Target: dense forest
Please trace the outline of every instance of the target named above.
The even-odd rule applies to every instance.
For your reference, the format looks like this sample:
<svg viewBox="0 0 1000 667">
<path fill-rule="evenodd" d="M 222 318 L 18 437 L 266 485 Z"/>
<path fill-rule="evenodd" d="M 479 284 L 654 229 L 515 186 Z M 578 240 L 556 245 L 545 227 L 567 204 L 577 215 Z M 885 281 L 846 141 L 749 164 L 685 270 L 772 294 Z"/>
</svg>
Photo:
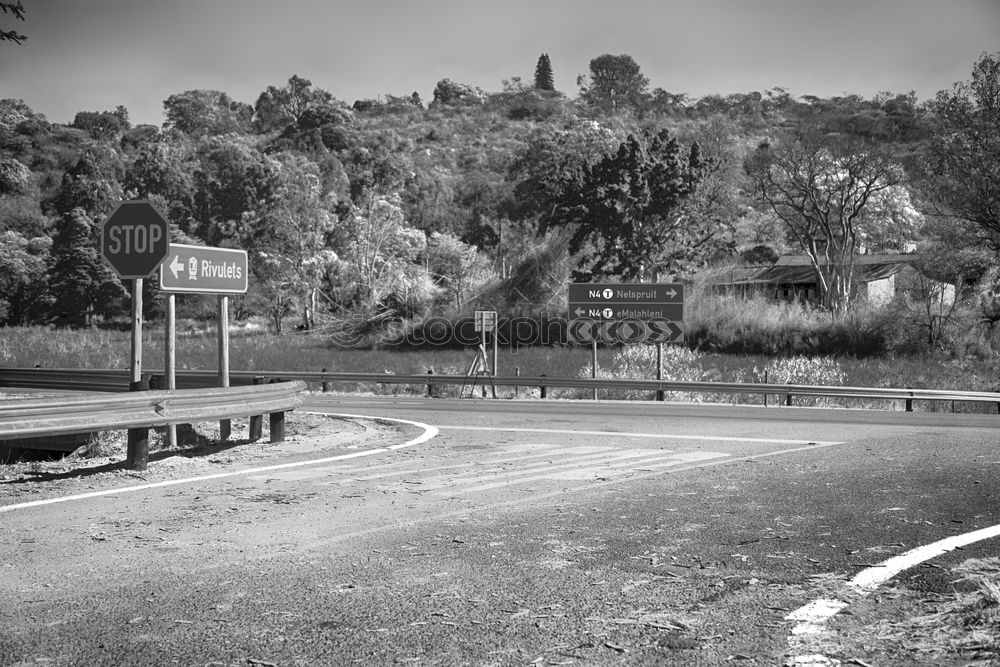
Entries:
<svg viewBox="0 0 1000 667">
<path fill-rule="evenodd" d="M 417 93 L 347 103 L 296 75 L 265 89 L 253 103 L 233 99 L 221 90 L 188 90 L 165 99 L 163 127 L 131 124 L 126 107 L 79 111 L 70 125 L 49 122 L 25 100 L 0 99 L 0 324 L 94 325 L 123 319 L 129 292 L 99 256 L 99 227 L 121 199 L 148 199 L 169 219 L 173 241 L 246 249 L 250 258 L 250 291 L 233 302 L 236 319 L 263 318 L 279 331 L 285 321 L 310 329 L 349 319 L 365 323 L 417 320 L 425 315 L 456 316 L 484 306 L 511 316 L 558 312 L 565 307 L 566 283 L 572 280 L 688 280 L 712 265 L 771 262 L 786 252 L 810 256 L 831 313 L 851 310 L 852 258 L 858 253 L 918 250 L 927 271 L 979 297 L 984 319 L 1000 320 L 995 291 L 1000 243 L 1000 55 L 985 54 L 971 66 L 970 78 L 922 102 L 912 92 L 826 98 L 796 95 L 782 88 L 694 99 L 650 85 L 629 55 L 603 55 L 593 59 L 574 97 L 553 89 L 552 62 L 542 53 L 529 80 L 513 77 L 492 93 L 444 78 L 426 103 Z M 188 316 L 210 307 L 203 298 L 184 298 Z M 148 284 L 147 317 L 157 318 L 160 302 Z"/>
</svg>

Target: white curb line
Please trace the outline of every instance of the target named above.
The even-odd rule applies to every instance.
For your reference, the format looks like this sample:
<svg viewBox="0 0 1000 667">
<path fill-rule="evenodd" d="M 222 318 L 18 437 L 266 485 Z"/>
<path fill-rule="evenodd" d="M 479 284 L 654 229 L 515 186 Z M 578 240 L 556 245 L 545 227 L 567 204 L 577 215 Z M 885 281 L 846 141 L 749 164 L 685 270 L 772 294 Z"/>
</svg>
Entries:
<svg viewBox="0 0 1000 667">
<path fill-rule="evenodd" d="M 22 509 L 90 499 L 99 497 L 231 477 L 256 474 L 278 470 L 322 464 L 384 453 L 420 444 L 429 440 L 438 434 L 438 429 L 431 425 L 409 420 L 361 415 L 317 412 L 328 416 L 407 424 L 423 429 L 424 433 L 417 437 L 401 444 L 318 459 L 265 466 L 243 470 L 226 472 L 189 478 L 177 479 L 59 497 L 8 505 L 0 506 L 0 513 L 11 512 Z"/>
</svg>

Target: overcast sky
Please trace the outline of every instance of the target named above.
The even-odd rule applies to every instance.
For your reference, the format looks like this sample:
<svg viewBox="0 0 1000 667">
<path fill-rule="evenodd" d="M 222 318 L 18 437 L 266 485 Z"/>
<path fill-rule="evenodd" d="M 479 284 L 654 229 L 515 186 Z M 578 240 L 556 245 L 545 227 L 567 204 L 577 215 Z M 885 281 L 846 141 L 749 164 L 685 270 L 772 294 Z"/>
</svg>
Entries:
<svg viewBox="0 0 1000 667">
<path fill-rule="evenodd" d="M 251 105 L 268 85 L 281 86 L 295 73 L 344 101 L 417 92 L 427 103 L 437 82 L 445 78 L 499 92 L 502 80 L 518 76 L 530 83 L 539 54 L 549 53 L 558 89 L 575 98 L 577 75 L 587 73 L 590 60 L 605 53 L 632 55 L 654 87 L 695 97 L 785 87 L 793 96 L 859 94 L 869 98 L 880 91 L 915 92 L 922 101 L 968 77 L 980 54 L 1000 52 L 1000 0 L 492 0 L 23 0 L 27 21 L 21 22 L 0 13 L 0 26 L 29 36 L 22 46 L 0 41 L 0 98 L 19 98 L 54 122 L 69 123 L 78 110 L 100 111 L 126 105 L 134 124 L 164 122 L 162 103 L 169 95 L 193 89 L 216 89 Z"/>
</svg>

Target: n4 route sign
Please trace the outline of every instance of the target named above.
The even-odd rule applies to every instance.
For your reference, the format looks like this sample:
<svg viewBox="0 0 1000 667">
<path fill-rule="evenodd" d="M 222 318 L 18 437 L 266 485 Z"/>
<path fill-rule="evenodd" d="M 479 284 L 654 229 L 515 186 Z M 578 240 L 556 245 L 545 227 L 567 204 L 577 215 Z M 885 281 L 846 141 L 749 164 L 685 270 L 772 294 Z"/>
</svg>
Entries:
<svg viewBox="0 0 1000 667">
<path fill-rule="evenodd" d="M 636 343 L 678 342 L 684 338 L 682 330 L 684 289 L 681 283 L 656 284 L 642 283 L 608 284 L 572 283 L 569 287 L 569 337 L 578 342 L 587 343 L 594 341 Z"/>
<path fill-rule="evenodd" d="M 642 321 L 656 319 L 675 321 L 683 321 L 683 284 L 644 284 L 640 283 L 620 284 L 596 284 L 574 283 L 569 285 L 569 309 L 570 319 L 583 318 L 598 320 L 637 320 Z"/>
<path fill-rule="evenodd" d="M 246 250 L 219 248 L 170 243 L 167 257 L 163 262 L 160 273 L 160 289 L 165 292 L 197 293 L 206 294 L 241 294 L 247 292 L 248 282 L 248 262 Z"/>
</svg>

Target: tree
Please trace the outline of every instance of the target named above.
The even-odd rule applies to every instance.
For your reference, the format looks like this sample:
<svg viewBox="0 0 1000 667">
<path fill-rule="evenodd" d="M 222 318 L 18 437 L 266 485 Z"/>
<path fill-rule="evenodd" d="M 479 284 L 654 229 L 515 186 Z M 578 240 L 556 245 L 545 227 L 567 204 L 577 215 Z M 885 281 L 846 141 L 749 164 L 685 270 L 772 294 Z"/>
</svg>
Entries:
<svg viewBox="0 0 1000 667">
<path fill-rule="evenodd" d="M 99 225 L 95 225 L 93 221 L 82 208 L 75 208 L 60 218 L 51 251 L 53 262 L 49 275 L 49 288 L 54 314 L 57 320 L 65 324 L 92 325 L 96 315 L 111 315 L 122 311 L 121 301 L 128 295 L 124 287 L 101 257 L 98 249 Z"/>
<path fill-rule="evenodd" d="M 249 129 L 253 113 L 253 107 L 245 103 L 233 100 L 226 93 L 214 90 L 191 90 L 168 97 L 163 103 L 167 119 L 166 126 L 192 136 L 219 135 L 235 132 L 244 133 Z"/>
<path fill-rule="evenodd" d="M 19 161 L 13 158 L 8 159 L 0 159 L 0 195 L 7 194 L 23 194 L 27 189 L 31 179 L 32 173 L 30 169 Z"/>
<path fill-rule="evenodd" d="M 808 256 L 815 273 L 824 305 L 832 311 L 843 312 L 848 308 L 853 291 L 855 258 L 861 241 L 865 236 L 882 234 L 878 227 L 887 221 L 872 215 L 875 200 L 900 183 L 902 171 L 874 146 L 816 134 L 786 140 L 776 145 L 762 144 L 747 162 L 746 168 L 753 180 L 758 201 L 780 219 L 795 242 Z"/>
<path fill-rule="evenodd" d="M 666 129 L 655 134 L 630 135 L 617 151 L 585 169 L 580 180 L 562 192 L 551 225 L 572 225 L 575 230 L 569 245 L 570 253 L 580 253 L 581 266 L 574 272 L 577 280 L 588 281 L 598 277 L 614 277 L 623 280 L 657 280 L 660 274 L 676 270 L 676 264 L 711 238 L 715 231 L 691 223 L 683 205 L 696 191 L 705 174 L 707 165 L 696 142 L 686 154 Z"/>
<path fill-rule="evenodd" d="M 561 127 L 543 126 L 532 132 L 524 149 L 515 156 L 509 168 L 509 178 L 516 181 L 514 188 L 514 202 L 511 217 L 517 220 L 536 221 L 538 237 L 544 236 L 553 217 L 558 209 L 557 199 L 566 191 L 578 187 L 586 167 L 599 160 L 618 145 L 623 137 L 593 121 L 573 119 Z"/>
<path fill-rule="evenodd" d="M 582 76 L 577 80 L 581 87 L 581 96 L 587 103 L 607 111 L 615 111 L 619 109 L 639 107 L 646 96 L 649 80 L 641 74 L 639 65 L 627 54 L 617 55 L 605 54 L 591 60 L 589 65 L 590 73 L 589 83 Z"/>
<path fill-rule="evenodd" d="M 426 247 L 427 239 L 423 232 L 409 226 L 406 222 L 399 196 L 372 195 L 360 206 L 352 205 L 345 220 L 346 246 L 341 254 L 341 302 L 348 302 L 348 292 L 353 292 L 353 301 L 366 313 L 371 315 L 385 308 L 389 301 L 407 302 L 408 298 L 404 293 L 408 282 L 407 276 L 415 269 L 413 263 Z"/>
<path fill-rule="evenodd" d="M 146 199 L 156 195 L 164 199 L 163 211 L 172 224 L 176 225 L 185 234 L 194 234 L 198 228 L 194 218 L 195 186 L 192 172 L 199 166 L 194 157 L 192 145 L 185 141 L 150 141 L 142 144 L 128 168 L 123 184 L 130 198 Z"/>
<path fill-rule="evenodd" d="M 233 246 L 252 252 L 266 239 L 268 229 L 256 223 L 262 219 L 253 212 L 267 207 L 277 196 L 279 165 L 275 160 L 261 153 L 253 142 L 246 137 L 227 136 L 206 138 L 199 147 L 200 166 L 194 171 L 194 202 L 191 232 L 210 245 Z"/>
<path fill-rule="evenodd" d="M 122 191 L 120 181 L 124 174 L 124 167 L 119 152 L 104 143 L 88 147 L 72 167 L 63 174 L 59 188 L 49 202 L 57 215 L 63 216 L 78 208 L 82 208 L 88 217 L 97 220 L 103 220 L 114 208 L 122 198 Z"/>
<path fill-rule="evenodd" d="M 73 122 L 73 126 L 86 132 L 97 141 L 113 140 L 121 136 L 124 131 L 128 129 L 127 110 L 124 115 L 124 123 L 121 112 L 93 112 L 81 111 L 76 114 Z M 118 109 L 125 109 L 120 105 Z"/>
<path fill-rule="evenodd" d="M 461 312 L 469 292 L 480 287 L 494 276 L 487 261 L 479 253 L 476 247 L 467 244 L 451 234 L 435 232 L 429 238 L 424 256 L 429 270 L 436 281 L 454 301 L 457 312 Z"/>
<path fill-rule="evenodd" d="M 280 158 L 279 184 L 276 195 L 266 209 L 248 212 L 248 216 L 257 217 L 250 227 L 267 230 L 267 237 L 259 243 L 253 261 L 261 292 L 266 297 L 277 332 L 281 330 L 281 317 L 294 297 L 301 307 L 301 324 L 304 329 L 314 329 L 320 286 L 337 258 L 331 244 L 337 221 L 334 198 L 323 190 L 318 166 L 306 158 L 285 153 Z"/>
<path fill-rule="evenodd" d="M 9 13 L 13 15 L 18 20 L 25 21 L 24 10 L 21 0 L 15 2 L 0 2 L 0 11 L 5 15 Z M 19 45 L 28 38 L 24 35 L 18 33 L 14 30 L 0 30 L 0 41 L 12 41 Z"/>
<path fill-rule="evenodd" d="M 434 99 L 432 103 L 433 106 L 448 105 L 475 106 L 482 105 L 486 99 L 486 94 L 481 88 L 452 81 L 446 78 L 441 80 L 436 84 L 433 94 Z"/>
<path fill-rule="evenodd" d="M 333 100 L 332 94 L 322 89 L 313 89 L 311 81 L 293 74 L 286 85 L 280 88 L 269 86 L 258 98 L 254 106 L 254 125 L 258 132 L 265 132 L 283 129 L 289 125 L 298 122 L 307 110 L 330 104 Z"/>
<path fill-rule="evenodd" d="M 920 181 L 937 214 L 954 216 L 978 225 L 996 250 L 1000 254 L 1000 129 L 1000 52 L 992 55 L 983 54 L 975 64 L 969 81 L 956 83 L 950 91 L 941 91 L 929 105 L 934 132 L 928 156 L 922 165 Z"/>
<path fill-rule="evenodd" d="M 534 77 L 534 87 L 543 90 L 554 90 L 554 78 L 551 63 L 548 54 L 544 53 L 539 56 L 536 66 Z"/>
<path fill-rule="evenodd" d="M 46 279 L 50 248 L 53 240 L 45 236 L 29 239 L 15 231 L 9 230 L 0 232 L 0 324 L 11 324 L 20 325 L 27 324 L 29 312 L 38 309 L 43 303 L 42 295 Z"/>
</svg>

